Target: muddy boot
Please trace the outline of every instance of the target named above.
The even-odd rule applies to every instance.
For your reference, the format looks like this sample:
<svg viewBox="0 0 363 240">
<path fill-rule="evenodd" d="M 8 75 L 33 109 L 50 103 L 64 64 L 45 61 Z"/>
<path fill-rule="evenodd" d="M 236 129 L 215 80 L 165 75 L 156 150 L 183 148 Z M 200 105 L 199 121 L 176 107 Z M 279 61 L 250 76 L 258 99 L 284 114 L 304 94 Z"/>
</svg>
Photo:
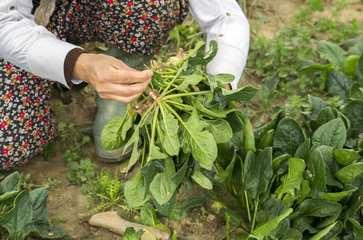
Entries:
<svg viewBox="0 0 363 240">
<path fill-rule="evenodd" d="M 97 109 L 97 113 L 94 121 L 93 128 L 93 133 L 97 156 L 103 161 L 108 162 L 119 162 L 124 160 L 128 158 L 131 153 L 131 149 L 124 149 L 124 146 L 117 149 L 109 151 L 104 149 L 102 145 L 101 138 L 102 131 L 105 125 L 113 118 L 121 115 L 126 114 L 127 106 L 126 104 L 117 101 L 101 99 L 99 96 L 96 100 Z M 125 63 L 131 67 L 139 70 L 143 70 L 146 64 L 150 61 L 151 57 L 147 57 L 140 55 L 130 55 L 123 52 L 114 48 L 110 48 L 110 49 L 106 54 L 110 55 L 122 60 Z"/>
<path fill-rule="evenodd" d="M 121 115 L 126 114 L 126 110 L 127 108 L 126 104 L 116 101 L 102 99 L 98 96 L 96 100 L 97 109 L 97 113 L 94 121 L 93 128 L 93 135 L 96 148 L 96 153 L 99 158 L 103 161 L 108 162 L 117 162 L 121 161 L 125 159 L 129 156 L 129 152 L 122 147 L 118 149 L 112 150 L 105 150 L 102 144 L 101 137 L 102 131 L 106 124 L 113 118 Z"/>
</svg>

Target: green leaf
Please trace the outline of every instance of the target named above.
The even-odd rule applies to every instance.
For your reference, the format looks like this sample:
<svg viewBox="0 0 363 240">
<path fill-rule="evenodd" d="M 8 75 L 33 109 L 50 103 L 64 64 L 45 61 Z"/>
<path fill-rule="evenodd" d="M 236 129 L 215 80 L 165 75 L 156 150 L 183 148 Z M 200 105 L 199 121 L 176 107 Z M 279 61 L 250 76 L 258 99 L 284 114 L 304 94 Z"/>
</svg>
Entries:
<svg viewBox="0 0 363 240">
<path fill-rule="evenodd" d="M 361 58 L 357 55 L 349 55 L 345 60 L 343 67 L 343 69 L 344 73 L 350 76 L 354 76 L 358 67 L 359 62 L 359 58 Z"/>
<path fill-rule="evenodd" d="M 23 240 L 33 229 L 32 221 L 33 219 L 33 213 L 32 204 L 30 196 L 28 192 L 23 192 L 17 196 L 14 205 L 15 207 L 3 217 L 0 221 L 0 225 L 7 230 L 8 234 L 9 234 L 8 239 L 16 239 Z"/>
<path fill-rule="evenodd" d="M 155 226 L 160 223 L 159 222 L 157 218 L 156 213 L 154 209 L 150 204 L 147 204 L 141 208 L 140 213 L 140 217 L 141 223 L 147 225 L 151 226 Z"/>
<path fill-rule="evenodd" d="M 217 145 L 215 140 L 212 134 L 208 131 L 204 130 L 207 125 L 200 120 L 198 115 L 196 111 L 193 112 L 189 119 L 185 123 L 185 130 L 187 140 L 190 147 L 193 158 L 198 161 L 201 167 L 211 171 L 213 164 L 217 157 Z"/>
<path fill-rule="evenodd" d="M 172 177 L 173 181 L 177 186 L 181 184 L 186 176 L 188 170 L 190 158 L 189 160 L 189 154 L 184 155 L 180 156 L 181 160 L 183 163 L 183 164 L 178 170 L 174 176 Z"/>
<path fill-rule="evenodd" d="M 307 138 L 302 145 L 300 145 L 296 151 L 296 152 L 294 156 L 298 158 L 304 159 L 308 159 L 308 158 L 310 154 L 311 142 L 309 138 Z"/>
<path fill-rule="evenodd" d="M 360 101 L 352 101 L 350 102 L 344 107 L 343 112 L 348 118 L 350 120 L 351 126 L 350 130 L 349 131 L 349 135 L 354 138 L 358 137 L 359 133 L 363 133 L 363 102 L 362 100 Z"/>
<path fill-rule="evenodd" d="M 136 164 L 139 159 L 141 154 L 139 150 L 139 137 L 137 137 L 133 145 L 133 146 L 130 158 L 128 162 L 127 171 L 128 173 L 132 167 Z"/>
<path fill-rule="evenodd" d="M 313 120 L 317 120 L 319 114 L 322 110 L 328 106 L 321 98 L 314 96 L 309 95 L 308 98 L 309 98 L 309 102 L 311 106 L 311 119 Z"/>
<path fill-rule="evenodd" d="M 357 161 L 361 158 L 360 154 L 352 149 L 335 149 L 334 152 L 334 157 L 337 163 L 338 163 L 341 165 L 346 166 L 351 164 Z"/>
<path fill-rule="evenodd" d="M 357 239 L 361 239 L 363 236 L 363 226 L 356 220 L 352 218 L 349 218 L 348 220 L 353 226 L 353 231 L 356 235 Z"/>
<path fill-rule="evenodd" d="M 141 240 L 141 237 L 143 233 L 143 231 L 136 232 L 134 228 L 129 227 L 129 229 L 128 227 L 122 237 L 122 240 Z"/>
<path fill-rule="evenodd" d="M 161 151 L 159 147 L 155 145 L 151 145 L 150 149 L 151 149 L 149 155 L 150 153 L 149 160 L 149 161 L 156 160 L 160 160 L 168 158 L 168 155 L 162 152 Z"/>
<path fill-rule="evenodd" d="M 291 155 L 294 155 L 297 149 L 305 140 L 305 136 L 303 130 L 295 120 L 288 118 L 284 118 L 286 119 L 281 120 L 278 125 L 275 131 L 273 141 L 273 147 L 276 151 L 277 154 L 282 154 L 287 153 Z"/>
<path fill-rule="evenodd" d="M 317 121 L 312 122 L 312 126 L 314 130 L 315 129 L 328 122 L 336 118 L 337 118 L 336 110 L 331 107 L 325 107 L 320 111 L 316 120 Z"/>
<path fill-rule="evenodd" d="M 4 179 L 0 182 L 0 194 L 13 191 L 19 191 L 20 189 L 20 177 L 21 179 L 19 172 L 15 172 L 9 175 Z"/>
<path fill-rule="evenodd" d="M 217 144 L 221 143 L 225 143 L 230 141 L 231 140 L 233 136 L 233 132 L 231 127 L 227 121 L 223 119 L 218 119 L 216 120 L 209 120 L 205 121 L 209 124 L 209 127 L 208 128 L 213 135 Z"/>
<path fill-rule="evenodd" d="M 258 89 L 255 88 L 251 86 L 244 86 L 244 87 L 234 90 L 228 90 L 224 88 L 222 89 L 222 93 L 225 100 L 225 101 L 229 102 L 233 101 L 242 102 L 247 102 L 251 100 L 256 94 L 258 90 Z"/>
<path fill-rule="evenodd" d="M 182 91 L 187 90 L 189 86 L 195 86 L 199 84 L 204 78 L 204 76 L 198 73 L 192 73 L 194 74 L 183 76 L 182 78 L 182 82 L 177 88 L 177 89 Z"/>
<path fill-rule="evenodd" d="M 220 87 L 223 88 L 227 85 L 231 83 L 234 79 L 234 76 L 230 74 L 218 74 L 216 75 L 210 75 L 208 76 L 211 88 L 213 91 L 216 87 Z"/>
<path fill-rule="evenodd" d="M 272 148 L 266 148 L 257 154 L 256 158 L 252 157 L 247 157 L 245 161 L 245 181 L 244 179 L 245 185 L 245 189 L 250 192 L 253 197 L 256 197 L 258 194 L 267 192 L 271 179 L 273 175 L 272 164 Z"/>
<path fill-rule="evenodd" d="M 292 197 L 292 199 L 296 199 L 297 192 L 299 191 L 303 180 L 303 176 L 305 169 L 305 163 L 303 159 L 295 158 L 290 158 L 289 161 L 289 168 L 287 176 L 283 179 L 283 182 L 276 191 L 277 197 L 279 200 L 283 200 L 283 202 L 285 202 L 283 199 L 285 195 L 288 195 Z M 293 203 L 288 201 L 287 205 L 291 205 Z"/>
<path fill-rule="evenodd" d="M 354 163 L 343 168 L 338 171 L 335 175 L 340 182 L 347 184 L 352 183 L 354 179 L 363 174 L 363 162 L 357 162 L 359 163 Z"/>
<path fill-rule="evenodd" d="M 345 58 L 345 52 L 341 47 L 334 43 L 326 41 L 320 41 L 318 46 L 318 50 L 322 58 L 326 59 L 327 60 L 331 63 L 337 66 L 341 66 L 344 64 Z"/>
<path fill-rule="evenodd" d="M 236 111 L 236 109 L 232 109 L 222 110 L 215 108 L 208 108 L 199 100 L 195 100 L 194 102 L 193 100 L 193 105 L 197 110 L 205 115 L 210 118 L 226 118 L 228 114 Z"/>
<path fill-rule="evenodd" d="M 329 74 L 327 84 L 328 93 L 332 96 L 339 96 L 341 99 L 346 100 L 349 96 L 351 89 L 352 85 L 352 81 L 342 73 L 340 72 L 334 71 Z"/>
<path fill-rule="evenodd" d="M 165 173 L 160 173 L 156 174 L 153 180 L 150 185 L 150 190 L 151 194 L 155 200 L 156 200 L 159 205 L 163 205 L 169 201 L 173 196 L 175 192 L 177 187 L 168 174 L 164 172 Z"/>
<path fill-rule="evenodd" d="M 46 188 L 39 188 L 32 190 L 29 194 L 31 199 L 33 211 L 33 217 L 32 221 L 37 224 L 48 224 L 48 217 L 47 204 L 48 192 Z"/>
<path fill-rule="evenodd" d="M 327 168 L 326 163 L 324 157 L 324 152 L 322 148 L 315 148 L 311 153 L 309 160 L 309 170 L 311 171 L 312 175 L 312 182 L 311 186 L 314 193 L 317 194 L 318 192 L 322 192 L 326 191 L 327 177 L 327 173 L 326 175 Z"/>
<path fill-rule="evenodd" d="M 142 176 L 139 171 L 138 173 L 125 183 L 124 191 L 124 195 L 127 203 L 129 207 L 133 208 L 137 208 L 142 206 L 146 201 L 146 188 L 143 176 Z"/>
<path fill-rule="evenodd" d="M 324 238 L 324 237 L 330 233 L 330 231 L 334 228 L 337 223 L 337 222 L 334 223 L 328 226 L 316 234 L 310 239 L 313 240 L 319 240 Z"/>
<path fill-rule="evenodd" d="M 199 185 L 204 188 L 208 190 L 212 190 L 213 189 L 213 185 L 212 182 L 200 171 L 198 170 L 194 172 L 191 178 Z"/>
<path fill-rule="evenodd" d="M 344 145 L 346 141 L 347 134 L 344 122 L 339 118 L 330 121 L 319 127 L 314 133 L 312 139 L 312 144 L 316 146 L 319 146 L 324 145 L 333 147 L 338 148 L 342 148 Z"/>
<path fill-rule="evenodd" d="M 306 216 L 324 218 L 324 217 L 339 216 L 340 213 L 342 209 L 342 206 L 338 203 L 324 200 L 320 199 L 306 199 L 300 204 L 294 214 L 294 217 Z"/>
<path fill-rule="evenodd" d="M 271 147 L 273 143 L 274 129 L 270 129 L 272 130 L 268 130 L 264 135 L 262 135 L 260 140 L 258 144 L 258 148 L 262 148 L 262 149 L 267 147 Z"/>
<path fill-rule="evenodd" d="M 115 117 L 109 121 L 103 129 L 101 135 L 101 139 L 103 147 L 107 150 L 112 150 L 117 148 L 121 146 L 122 144 L 122 139 L 120 133 L 120 131 L 127 118 L 127 114 L 123 114 L 125 115 Z"/>
<path fill-rule="evenodd" d="M 280 223 L 288 217 L 290 216 L 293 211 L 292 207 L 288 209 L 284 210 L 281 214 L 258 227 L 254 230 L 253 229 L 252 235 L 258 239 L 263 239 L 266 237 L 270 236 L 271 233 L 278 227 Z"/>
<path fill-rule="evenodd" d="M 348 197 L 358 189 L 356 188 L 353 189 L 334 193 L 320 193 L 319 196 L 321 199 L 331 201 L 338 202 Z"/>
<path fill-rule="evenodd" d="M 273 161 L 272 165 L 274 170 L 277 170 L 280 166 L 283 163 L 289 159 L 290 159 L 291 156 L 288 154 L 284 154 L 282 155 L 281 155 L 273 159 Z"/>
<path fill-rule="evenodd" d="M 162 115 L 162 119 L 160 122 L 160 124 L 162 135 L 160 136 L 161 142 L 162 147 L 168 155 L 173 156 L 177 156 L 179 153 L 180 147 L 180 143 L 178 134 L 179 126 L 178 121 L 169 111 L 165 111 L 161 110 Z"/>
</svg>

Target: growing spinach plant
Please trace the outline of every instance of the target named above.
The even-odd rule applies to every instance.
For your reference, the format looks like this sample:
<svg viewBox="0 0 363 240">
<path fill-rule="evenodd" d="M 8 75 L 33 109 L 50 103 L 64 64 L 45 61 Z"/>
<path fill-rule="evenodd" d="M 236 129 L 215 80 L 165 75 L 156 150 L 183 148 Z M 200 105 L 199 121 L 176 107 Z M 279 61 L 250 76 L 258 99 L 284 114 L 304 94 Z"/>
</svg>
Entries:
<svg viewBox="0 0 363 240">
<path fill-rule="evenodd" d="M 0 227 L 6 230 L 7 234 L 7 239 L 12 240 L 23 240 L 30 236 L 43 239 L 64 239 L 65 235 L 63 230 L 50 224 L 46 205 L 47 201 L 48 193 L 45 188 L 39 188 L 29 191 L 25 190 L 22 185 L 20 173 L 16 172 L 6 177 L 5 179 L 0 182 Z"/>
<path fill-rule="evenodd" d="M 241 218 L 242 233 L 238 235 L 237 239 L 362 239 L 362 203 L 363 155 L 361 141 L 363 130 L 363 126 L 352 124 L 357 116 L 350 116 L 343 113 L 352 111 L 350 103 L 343 108 L 343 112 L 330 106 L 318 97 L 310 97 L 311 106 L 305 117 L 303 128 L 298 122 L 291 118 L 285 117 L 284 113 L 279 113 L 272 122 L 265 124 L 254 131 L 254 135 L 249 134 L 247 129 L 243 129 L 243 136 L 250 136 L 249 142 L 255 142 L 256 147 L 249 149 L 245 146 L 237 148 L 230 143 L 226 146 L 226 150 L 218 158 L 216 163 L 219 167 L 217 176 L 219 181 L 239 202 L 245 216 Z M 357 102 L 355 106 L 363 107 L 363 101 Z M 234 156 L 226 160 L 226 156 L 230 156 Z"/>
</svg>

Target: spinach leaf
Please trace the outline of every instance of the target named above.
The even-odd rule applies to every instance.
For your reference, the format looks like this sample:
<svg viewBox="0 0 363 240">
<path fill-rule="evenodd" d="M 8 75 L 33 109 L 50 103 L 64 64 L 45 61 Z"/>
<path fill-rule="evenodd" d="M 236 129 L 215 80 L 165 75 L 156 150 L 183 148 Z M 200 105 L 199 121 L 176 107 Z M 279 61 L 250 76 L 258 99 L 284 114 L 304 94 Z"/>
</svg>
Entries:
<svg viewBox="0 0 363 240">
<path fill-rule="evenodd" d="M 275 193 L 277 195 L 277 199 L 283 200 L 284 204 L 289 207 L 292 203 L 291 201 L 295 200 L 297 196 L 296 196 L 298 191 L 299 191 L 303 180 L 303 176 L 305 168 L 305 164 L 304 160 L 297 158 L 290 158 L 289 161 L 289 168 L 287 176 L 284 177 L 282 185 L 279 186 Z"/>
<path fill-rule="evenodd" d="M 206 130 L 204 130 L 206 126 L 200 119 L 196 111 L 193 112 L 189 119 L 184 123 L 185 131 L 185 139 L 190 147 L 192 155 L 196 161 L 200 164 L 201 167 L 211 171 L 213 164 L 217 157 L 217 145 L 215 140 L 212 134 Z"/>
<path fill-rule="evenodd" d="M 199 185 L 204 188 L 208 190 L 212 190 L 213 189 L 213 185 L 209 178 L 204 175 L 201 171 L 195 171 L 191 178 Z"/>
<path fill-rule="evenodd" d="M 160 139 L 162 147 L 168 155 L 173 156 L 177 156 L 179 153 L 180 147 L 180 143 L 179 139 L 178 134 L 179 127 L 177 119 L 168 111 L 164 112 L 166 111 L 161 110 L 162 115 L 162 119 L 160 122 L 160 126 L 162 134 L 161 133 Z"/>
<path fill-rule="evenodd" d="M 261 240 L 268 236 L 278 227 L 281 222 L 292 214 L 293 210 L 294 209 L 290 208 L 284 211 L 278 216 L 274 218 L 269 221 L 258 227 L 252 232 L 252 236 L 258 239 L 262 239 Z"/>
<path fill-rule="evenodd" d="M 312 139 L 312 144 L 315 146 L 319 146 L 324 145 L 333 147 L 338 148 L 342 148 L 344 145 L 346 141 L 347 134 L 344 122 L 339 118 L 330 121 L 319 127 L 314 133 Z"/>
<path fill-rule="evenodd" d="M 324 159 L 324 153 L 322 148 L 315 148 L 311 153 L 309 160 L 309 164 L 308 166 L 312 174 L 312 182 L 311 186 L 312 188 L 313 194 L 319 194 L 317 193 L 322 192 L 326 191 L 327 177 L 327 168 L 326 163 Z"/>
<path fill-rule="evenodd" d="M 131 119 L 128 114 L 126 114 L 119 116 L 115 117 L 108 122 L 102 131 L 101 135 L 101 139 L 103 147 L 107 150 L 112 150 L 117 148 L 121 146 L 123 140 L 125 140 L 127 130 L 129 130 L 127 128 L 131 128 L 132 125 L 131 125 L 129 120 Z M 120 132 L 126 122 L 128 127 L 121 131 L 123 131 L 123 133 L 121 136 Z"/>
<path fill-rule="evenodd" d="M 363 101 L 351 101 L 344 107 L 343 112 L 348 118 L 349 119 L 351 124 L 351 128 L 349 130 L 349 135 L 354 138 L 357 138 L 360 133 L 363 133 Z"/>
<path fill-rule="evenodd" d="M 354 163 L 343 168 L 337 172 L 336 172 L 335 176 L 342 182 L 346 184 L 352 183 L 354 179 L 363 174 L 363 162 L 357 162 L 359 163 Z"/>
<path fill-rule="evenodd" d="M 138 173 L 125 183 L 124 190 L 124 195 L 127 203 L 129 207 L 133 208 L 137 208 L 142 206 L 146 201 L 146 188 L 144 180 L 144 177 L 138 171 Z"/>
<path fill-rule="evenodd" d="M 334 158 L 338 164 L 339 163 L 341 165 L 346 166 L 351 164 L 359 160 L 361 157 L 357 151 L 350 149 L 335 149 L 334 152 Z"/>
<path fill-rule="evenodd" d="M 274 148 L 277 155 L 280 155 L 286 153 L 292 155 L 294 155 L 297 149 L 305 140 L 305 136 L 303 130 L 295 120 L 288 118 L 284 118 L 286 119 L 281 120 L 278 125 L 275 131 L 273 141 L 273 148 Z"/>
<path fill-rule="evenodd" d="M 330 62 L 331 63 L 337 66 L 341 66 L 344 64 L 345 56 L 345 51 L 339 46 L 338 45 L 331 42 L 325 41 L 320 41 L 318 46 L 318 50 L 322 58 L 324 58 Z"/>
<path fill-rule="evenodd" d="M 169 159 L 164 160 L 165 168 L 164 172 L 156 174 L 150 185 L 150 192 L 153 197 L 157 202 L 159 205 L 163 205 L 169 201 L 173 196 L 177 188 L 177 187 L 173 180 L 173 176 L 175 175 L 175 166 L 173 162 L 173 160 Z"/>
<path fill-rule="evenodd" d="M 272 166 L 272 148 L 266 148 L 257 154 L 255 158 L 246 158 L 245 167 L 246 168 L 245 173 L 245 177 L 244 181 L 245 185 L 245 190 L 251 193 L 251 195 L 255 198 L 258 194 L 267 192 L 271 179 L 273 175 Z"/>
<path fill-rule="evenodd" d="M 319 196 L 321 199 L 331 201 L 338 202 L 342 200 L 351 196 L 354 192 L 358 190 L 357 188 L 352 188 L 354 189 L 339 192 L 333 193 L 320 193 Z"/>
<path fill-rule="evenodd" d="M 32 204 L 29 192 L 21 192 L 16 198 L 14 204 L 15 207 L 3 217 L 0 221 L 0 225 L 6 229 L 9 235 L 9 239 L 19 240 L 23 240 L 27 236 L 34 230 L 33 221 L 33 215 Z"/>
<path fill-rule="evenodd" d="M 341 72 L 333 71 L 334 72 L 330 73 L 328 78 L 327 85 L 328 93 L 333 96 L 339 96 L 341 99 L 346 100 L 349 96 L 350 91 L 353 83 L 352 82 L 349 78 L 342 73 Z"/>
<path fill-rule="evenodd" d="M 221 143 L 225 143 L 230 141 L 231 140 L 233 136 L 233 132 L 231 127 L 227 121 L 223 119 L 219 119 L 215 120 L 208 120 L 206 121 L 209 125 L 208 129 L 213 135 L 217 144 Z"/>
</svg>

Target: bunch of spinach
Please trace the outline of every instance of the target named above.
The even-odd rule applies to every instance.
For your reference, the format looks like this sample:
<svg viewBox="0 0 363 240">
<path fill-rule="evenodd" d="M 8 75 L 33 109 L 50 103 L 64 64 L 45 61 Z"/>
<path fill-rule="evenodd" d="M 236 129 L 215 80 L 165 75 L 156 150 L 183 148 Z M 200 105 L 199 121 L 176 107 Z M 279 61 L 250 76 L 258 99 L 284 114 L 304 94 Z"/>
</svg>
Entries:
<svg viewBox="0 0 363 240">
<path fill-rule="evenodd" d="M 152 64 L 154 75 L 149 88 L 137 102 L 129 105 L 127 114 L 111 120 L 104 129 L 102 135 L 103 143 L 106 149 L 113 149 L 123 146 L 126 150 L 131 149 L 131 155 L 128 165 L 128 171 L 139 161 L 141 168 L 124 186 L 124 195 L 129 207 L 138 208 L 144 205 L 147 201 L 152 200 L 162 213 L 166 214 L 174 208 L 176 191 L 186 179 L 191 179 L 205 189 L 212 189 L 213 185 L 211 179 L 214 169 L 214 164 L 217 157 L 219 144 L 231 141 L 233 133 L 230 124 L 227 120 L 229 115 L 240 114 L 234 103 L 248 101 L 254 96 L 256 89 L 249 86 L 236 90 L 228 90 L 224 88 L 233 80 L 233 76 L 226 74 L 212 75 L 206 74 L 206 65 L 213 59 L 217 52 L 217 42 L 212 42 L 207 46 L 203 41 L 199 41 L 194 48 L 185 53 L 170 59 L 168 62 Z"/>
<path fill-rule="evenodd" d="M 46 205 L 47 201 L 48 193 L 45 188 L 39 188 L 29 191 L 23 188 L 21 178 L 18 172 L 15 172 L 0 182 L 0 227 L 6 230 L 8 234 L 6 239 L 13 240 L 23 240 L 30 235 L 42 239 L 64 239 L 65 233 L 60 229 L 50 224 Z"/>
<path fill-rule="evenodd" d="M 362 213 L 363 185 L 363 152 L 362 137 L 363 129 L 362 125 L 354 125 L 355 116 L 362 116 L 363 111 L 357 113 L 348 103 L 342 111 L 333 108 L 317 97 L 310 97 L 311 106 L 301 127 L 299 123 L 293 119 L 285 117 L 283 112 L 278 114 L 273 121 L 256 129 L 253 135 L 248 128 L 242 128 L 244 138 L 235 144 L 231 142 L 226 144 L 225 149 L 218 157 L 216 164 L 218 168 L 217 180 L 237 199 L 243 210 L 245 217 L 241 219 L 243 232 L 237 239 L 363 239 Z M 255 143 L 255 147 L 246 146 L 246 142 Z M 355 102 L 359 107 L 363 107 L 363 101 Z M 346 112 L 355 112 L 354 116 L 343 114 Z M 234 156 L 229 158 L 225 156 Z"/>
</svg>

